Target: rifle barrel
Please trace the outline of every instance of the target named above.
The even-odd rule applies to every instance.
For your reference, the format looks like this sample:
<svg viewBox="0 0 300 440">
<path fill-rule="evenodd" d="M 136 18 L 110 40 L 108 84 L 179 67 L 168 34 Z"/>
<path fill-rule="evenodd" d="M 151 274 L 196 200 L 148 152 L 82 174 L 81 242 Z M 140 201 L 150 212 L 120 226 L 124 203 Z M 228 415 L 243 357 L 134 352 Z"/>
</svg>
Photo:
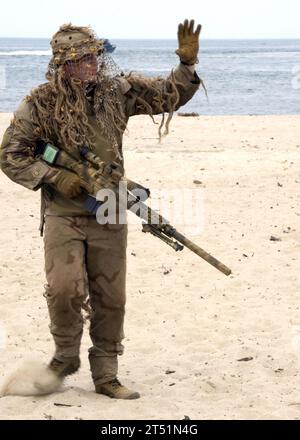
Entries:
<svg viewBox="0 0 300 440">
<path fill-rule="evenodd" d="M 177 231 L 176 231 L 173 236 L 173 237 L 196 254 L 220 271 L 224 274 L 228 276 L 231 274 L 231 269 L 230 269 L 225 265 L 194 243 L 183 235 Z"/>
<path fill-rule="evenodd" d="M 162 226 L 166 225 L 165 234 L 172 237 L 179 242 L 188 248 L 197 255 L 206 261 L 227 276 L 229 276 L 232 272 L 230 268 L 229 268 L 214 257 L 201 248 L 193 242 L 180 233 L 171 226 L 168 221 L 145 204 L 143 202 L 139 202 L 140 210 L 134 213 L 145 221 L 151 224 L 150 218 L 155 220 L 157 225 L 158 229 Z M 133 201 L 128 203 L 128 209 L 130 209 L 134 203 Z M 155 223 L 154 225 L 153 225 L 155 230 Z"/>
</svg>

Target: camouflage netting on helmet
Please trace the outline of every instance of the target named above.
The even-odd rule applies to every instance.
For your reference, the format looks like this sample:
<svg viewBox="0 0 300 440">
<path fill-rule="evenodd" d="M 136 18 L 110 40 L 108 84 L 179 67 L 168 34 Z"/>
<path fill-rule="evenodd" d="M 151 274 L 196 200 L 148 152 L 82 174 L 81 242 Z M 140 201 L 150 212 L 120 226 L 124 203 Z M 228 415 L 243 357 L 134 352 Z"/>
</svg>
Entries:
<svg viewBox="0 0 300 440">
<path fill-rule="evenodd" d="M 28 100 L 32 102 L 32 121 L 36 128 L 36 135 L 46 141 L 56 140 L 60 145 L 71 153 L 76 153 L 83 144 L 93 150 L 94 141 L 92 129 L 89 123 L 88 116 L 92 105 L 99 126 L 109 140 L 116 157 L 121 158 L 122 154 L 119 148 L 121 136 L 126 128 L 127 119 L 120 101 L 119 91 L 120 87 L 120 75 L 124 75 L 108 53 L 104 50 L 103 40 L 98 39 L 92 30 L 88 27 L 79 27 L 67 24 L 61 27 L 51 40 L 53 53 L 46 76 L 48 82 L 32 90 Z M 136 109 L 137 113 L 147 113 L 153 118 L 153 114 L 162 113 L 163 117 L 159 129 L 159 138 L 161 138 L 164 124 L 166 129 L 164 134 L 168 134 L 168 126 L 179 99 L 179 95 L 176 82 L 173 73 L 166 82 L 161 78 L 147 78 L 131 73 L 125 77 L 131 86 L 133 91 L 137 92 Z M 66 66 L 70 65 L 76 70 L 76 64 L 86 56 L 97 57 L 97 73 L 94 81 L 85 83 L 79 77 L 66 75 Z M 94 90 L 93 102 L 89 101 L 89 91 Z M 166 122 L 164 112 L 170 113 Z"/>
<path fill-rule="evenodd" d="M 78 27 L 70 24 L 66 24 L 61 26 L 58 32 L 52 36 L 51 44 L 53 55 L 49 65 L 54 69 L 59 66 L 65 64 L 66 61 L 79 59 L 86 54 L 97 54 L 103 51 L 104 41 L 97 38 L 93 31 L 88 27 Z"/>
</svg>

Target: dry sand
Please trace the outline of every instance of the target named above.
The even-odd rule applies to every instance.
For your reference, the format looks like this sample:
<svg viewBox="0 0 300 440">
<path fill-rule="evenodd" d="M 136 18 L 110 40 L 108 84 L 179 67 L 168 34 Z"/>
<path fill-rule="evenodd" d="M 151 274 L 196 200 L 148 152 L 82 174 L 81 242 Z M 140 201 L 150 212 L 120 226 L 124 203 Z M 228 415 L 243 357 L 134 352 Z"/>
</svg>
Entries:
<svg viewBox="0 0 300 440">
<path fill-rule="evenodd" d="M 120 359 L 120 380 L 141 392 L 142 398 L 135 401 L 117 401 L 94 394 L 87 359 L 87 350 L 90 344 L 87 328 L 82 343 L 82 367 L 79 373 L 67 380 L 61 392 L 44 397 L 6 397 L 0 399 L 0 419 L 183 419 L 185 415 L 193 419 L 300 419 L 300 294 L 299 269 L 300 213 L 299 194 L 300 116 L 195 117 L 191 118 L 175 117 L 172 122 L 170 136 L 158 146 L 156 128 L 146 116 L 131 119 L 129 136 L 125 136 L 125 152 L 128 176 L 153 188 L 204 188 L 204 232 L 192 239 L 232 268 L 233 275 L 227 278 L 188 250 L 177 253 L 154 237 L 142 235 L 138 226 L 130 226 L 128 249 L 128 276 L 125 353 Z M 39 195 L 11 182 L 0 173 L 1 209 L 0 326 L 2 330 L 0 379 L 23 358 L 33 354 L 46 363 L 54 350 L 48 327 L 48 317 L 43 292 L 43 244 L 38 232 L 39 216 Z M 0 118 L 0 138 L 11 116 L 2 114 Z M 271 236 L 279 237 L 282 241 L 270 241 Z M 56 406 L 55 403 L 73 405 L 69 407 Z M 5 329 L 7 333 L 7 340 L 2 336 Z M 197 179 L 203 184 L 193 184 Z"/>
</svg>

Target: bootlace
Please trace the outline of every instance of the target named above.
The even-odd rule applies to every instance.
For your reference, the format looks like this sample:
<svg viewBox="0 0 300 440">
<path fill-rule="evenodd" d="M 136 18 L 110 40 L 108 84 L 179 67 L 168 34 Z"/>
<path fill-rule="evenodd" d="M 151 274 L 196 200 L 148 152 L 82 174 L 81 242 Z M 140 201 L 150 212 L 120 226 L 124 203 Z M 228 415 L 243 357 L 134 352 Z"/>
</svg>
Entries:
<svg viewBox="0 0 300 440">
<path fill-rule="evenodd" d="M 111 381 L 110 382 L 110 383 L 114 389 L 115 388 L 122 386 L 118 379 L 116 378 L 114 379 Z"/>
</svg>

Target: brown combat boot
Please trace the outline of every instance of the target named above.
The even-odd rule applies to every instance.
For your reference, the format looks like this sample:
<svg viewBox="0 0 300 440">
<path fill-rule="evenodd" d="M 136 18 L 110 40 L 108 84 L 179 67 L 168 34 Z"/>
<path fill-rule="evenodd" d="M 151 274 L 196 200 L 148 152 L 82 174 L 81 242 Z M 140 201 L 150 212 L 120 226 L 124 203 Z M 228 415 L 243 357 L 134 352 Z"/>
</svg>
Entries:
<svg viewBox="0 0 300 440">
<path fill-rule="evenodd" d="M 58 377 L 63 378 L 69 375 L 73 374 L 79 369 L 80 365 L 80 359 L 77 355 L 76 357 L 72 357 L 66 358 L 63 360 L 59 360 L 54 357 L 51 361 L 48 366 L 48 368 L 54 372 Z"/>
<path fill-rule="evenodd" d="M 129 389 L 121 384 L 117 378 L 116 378 L 111 381 L 102 384 L 96 385 L 96 393 L 101 394 L 103 394 L 111 398 L 120 399 L 125 399 L 129 400 L 141 398 L 139 393 Z"/>
</svg>

